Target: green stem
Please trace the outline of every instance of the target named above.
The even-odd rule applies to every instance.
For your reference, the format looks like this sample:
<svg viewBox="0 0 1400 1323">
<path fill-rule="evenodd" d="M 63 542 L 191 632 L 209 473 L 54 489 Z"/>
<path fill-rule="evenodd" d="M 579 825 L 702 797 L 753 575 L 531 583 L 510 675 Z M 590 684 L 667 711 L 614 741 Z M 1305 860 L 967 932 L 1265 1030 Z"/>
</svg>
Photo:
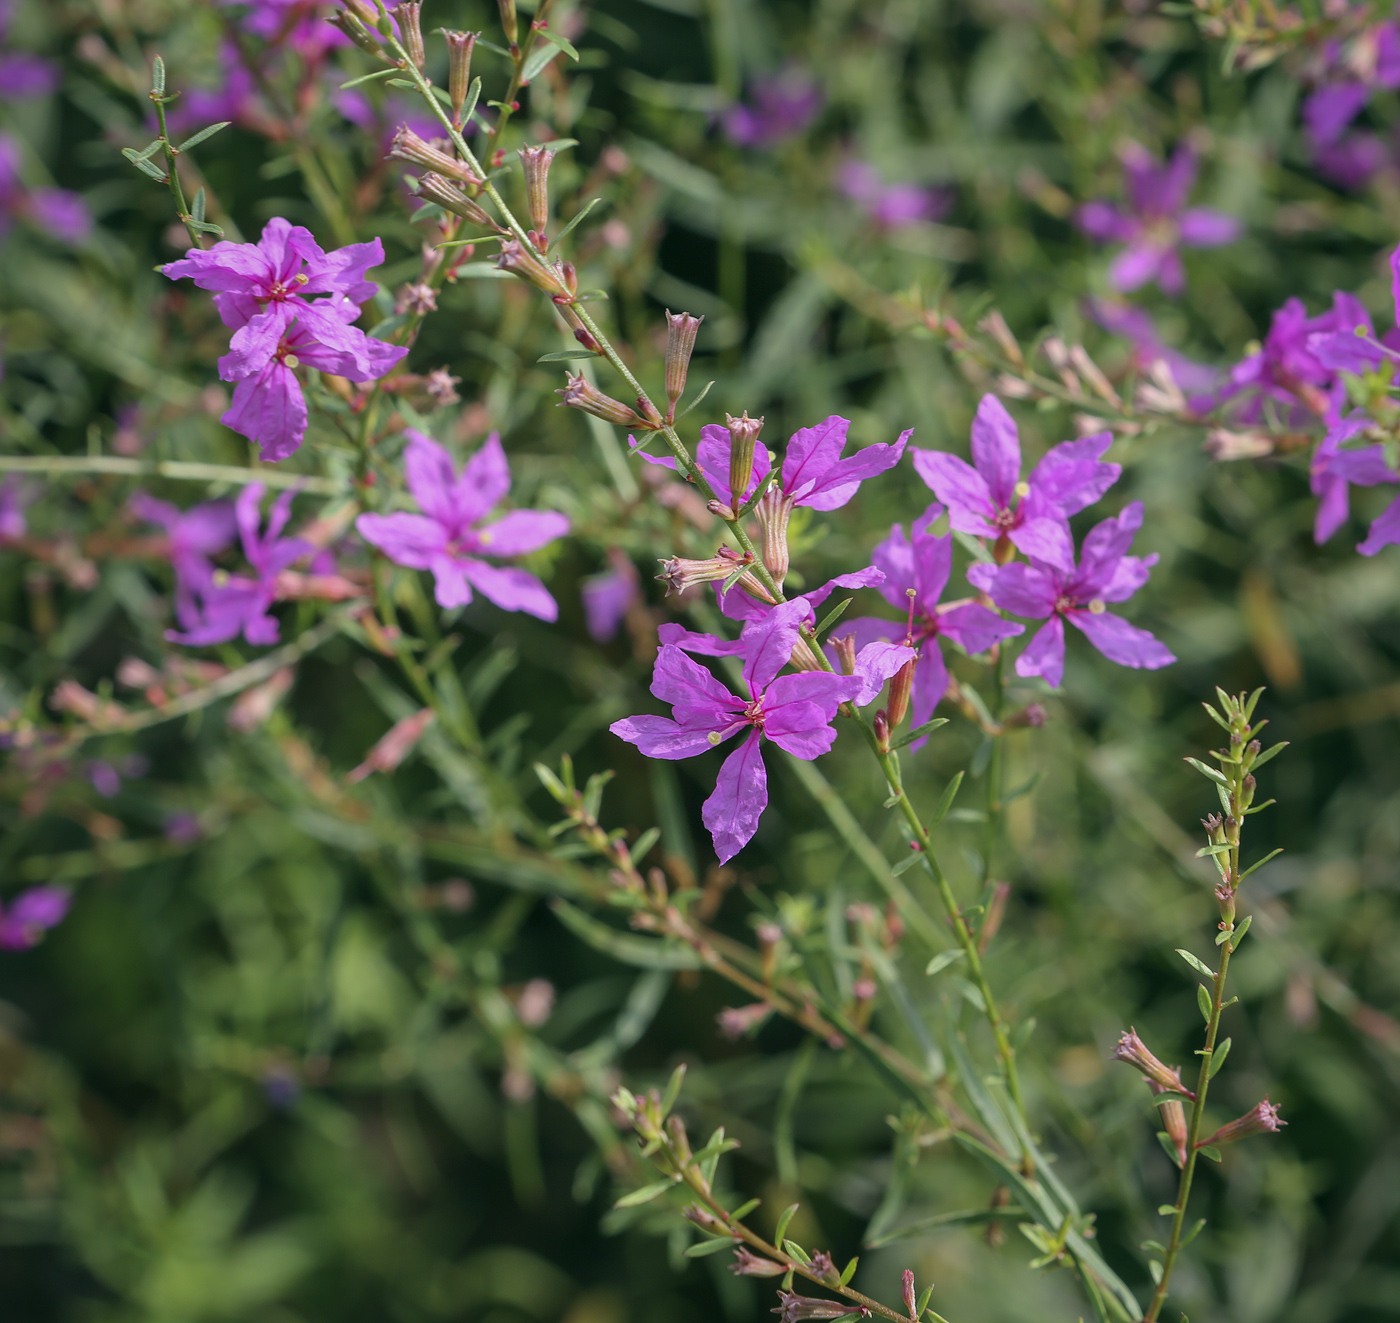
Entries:
<svg viewBox="0 0 1400 1323">
<path fill-rule="evenodd" d="M 0 472 L 33 472 L 53 475 L 70 474 L 107 474 L 127 476 L 155 476 L 177 480 L 238 485 L 262 483 L 271 488 L 292 488 L 312 494 L 330 496 L 350 494 L 345 486 L 328 479 L 264 468 L 252 468 L 179 461 L 156 461 L 110 456 L 0 456 Z"/>
<path fill-rule="evenodd" d="M 149 96 L 155 107 L 159 126 L 159 135 L 166 163 L 167 179 L 179 219 L 186 229 L 193 248 L 204 248 L 203 236 L 193 225 L 194 218 L 185 199 L 177 165 L 178 152 L 168 136 L 165 107 L 168 97 L 153 90 Z"/>
</svg>

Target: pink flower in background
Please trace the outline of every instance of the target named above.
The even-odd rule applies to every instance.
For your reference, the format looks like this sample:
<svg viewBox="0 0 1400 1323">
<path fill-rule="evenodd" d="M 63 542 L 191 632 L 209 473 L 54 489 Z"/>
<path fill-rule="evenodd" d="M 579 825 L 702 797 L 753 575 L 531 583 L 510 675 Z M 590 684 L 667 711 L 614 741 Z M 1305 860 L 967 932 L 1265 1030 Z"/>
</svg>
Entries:
<svg viewBox="0 0 1400 1323">
<path fill-rule="evenodd" d="M 200 288 L 214 292 L 214 301 L 224 323 L 234 329 L 229 352 L 218 362 L 221 379 L 237 383 L 224 423 L 259 445 L 266 460 L 281 460 L 298 450 L 305 433 L 308 412 L 295 369 L 302 364 L 358 382 L 381 378 L 405 357 L 408 349 L 371 338 L 351 325 L 359 316 L 359 307 L 377 292 L 365 273 L 384 260 L 380 239 L 324 253 L 308 230 L 276 217 L 268 223 L 258 244 L 218 243 L 208 250 L 194 250 L 161 270 L 173 280 L 189 275 Z"/>
<path fill-rule="evenodd" d="M 1017 616 L 1048 619 L 1016 660 L 1016 673 L 1024 677 L 1039 675 L 1054 689 L 1062 683 L 1065 654 L 1064 620 L 1074 624 L 1105 657 L 1121 665 L 1154 670 L 1176 661 L 1174 655 L 1151 634 L 1106 611 L 1107 604 L 1126 601 L 1146 583 L 1157 556 L 1137 557 L 1126 554 L 1144 514 L 1141 501 L 1131 502 L 1119 516 L 1102 521 L 1087 533 L 1078 567 L 1070 571 L 1042 562 L 997 565 L 977 563 L 968 570 L 968 579 L 988 594 L 999 608 Z"/>
<path fill-rule="evenodd" d="M 1017 425 L 997 397 L 987 393 L 980 402 L 971 429 L 972 465 L 948 452 L 913 450 L 915 470 L 948 509 L 952 529 L 997 543 L 1004 539 L 1028 556 L 1068 570 L 1073 567 L 1073 548 L 1067 518 L 1100 499 L 1121 474 L 1121 466 L 1101 459 L 1114 439 L 1109 431 L 1055 446 L 1039 461 L 1027 482 L 1020 479 L 1022 462 Z"/>
<path fill-rule="evenodd" d="M 1151 316 L 1143 309 L 1115 300 L 1092 298 L 1086 301 L 1087 314 L 1102 328 L 1129 341 L 1133 348 L 1133 365 L 1140 373 L 1150 372 L 1156 363 L 1164 362 L 1176 386 L 1188 396 L 1188 403 L 1195 412 L 1204 413 L 1216 404 L 1214 391 L 1222 375 L 1221 369 L 1192 360 L 1163 343 Z"/>
<path fill-rule="evenodd" d="M 28 482 L 19 474 L 8 474 L 0 483 L 0 542 L 23 538 L 28 530 L 25 510 L 37 497 L 41 489 L 36 483 Z"/>
<path fill-rule="evenodd" d="M 1320 544 L 1330 539 L 1349 516 L 1349 486 L 1373 486 L 1388 483 L 1400 483 L 1400 477 L 1386 462 L 1384 446 L 1380 442 L 1344 450 L 1344 443 L 1371 427 L 1371 419 L 1363 412 L 1357 409 L 1332 426 L 1314 453 L 1310 463 L 1310 487 L 1319 501 L 1314 528 L 1315 542 Z M 1380 547 L 1400 538 L 1387 536 L 1386 511 L 1373 526 L 1371 536 L 1362 544 L 1363 554 L 1374 554 Z M 1378 536 L 1386 539 L 1370 545 Z"/>
<path fill-rule="evenodd" d="M 892 229 L 917 223 L 941 220 L 951 207 L 953 198 L 951 190 L 944 188 L 932 188 L 910 182 L 887 183 L 873 166 L 861 160 L 848 160 L 838 168 L 835 178 L 837 187 L 845 196 L 858 203 L 867 216 L 879 226 Z"/>
<path fill-rule="evenodd" d="M 80 195 L 66 190 L 51 188 L 26 188 L 20 177 L 21 147 L 14 138 L 0 132 L 0 239 L 7 232 L 13 219 L 20 218 L 28 221 L 36 228 L 68 244 L 77 244 L 89 233 L 92 223 L 90 214 Z"/>
<path fill-rule="evenodd" d="M 506 558 L 528 554 L 567 534 L 570 524 L 567 516 L 554 511 L 520 510 L 508 512 L 489 524 L 483 522 L 508 493 L 511 483 L 508 461 L 495 432 L 459 473 L 446 449 L 418 431 L 408 428 L 404 462 L 408 488 L 422 513 L 362 514 L 355 523 L 361 536 L 399 566 L 433 571 L 437 603 L 447 609 L 467 605 L 476 589 L 503 610 L 522 611 L 548 621 L 557 619 L 558 605 L 539 579 L 521 568 L 491 564 L 483 557 Z"/>
<path fill-rule="evenodd" d="M 208 558 L 228 546 L 238 530 L 234 504 L 230 501 L 209 502 L 184 510 L 137 490 L 128 500 L 128 508 L 136 518 L 164 527 L 168 537 L 167 553 L 176 573 L 175 603 L 177 619 L 192 618 L 198 609 L 193 596 L 193 585 L 204 582 L 214 573 Z"/>
<path fill-rule="evenodd" d="M 791 64 L 778 73 L 750 86 L 747 102 L 736 103 L 721 114 L 720 123 L 725 136 L 738 147 L 771 148 L 802 133 L 816 117 L 825 102 L 821 90 L 806 71 Z"/>
<path fill-rule="evenodd" d="M 347 45 L 349 40 L 325 18 L 334 8 L 317 0 L 216 0 L 220 7 L 241 10 L 240 24 L 245 31 L 271 44 L 284 45 L 293 50 L 309 63 L 323 58 L 330 49 Z"/>
<path fill-rule="evenodd" d="M 588 632 L 596 642 L 603 643 L 615 637 L 623 620 L 633 605 L 641 602 L 639 575 L 630 557 L 615 547 L 608 552 L 609 570 L 584 580 L 581 592 Z"/>
<path fill-rule="evenodd" d="M 45 932 L 57 926 L 67 914 L 71 898 L 68 890 L 55 886 L 38 886 L 22 892 L 9 905 L 0 905 L 0 949 L 16 951 L 29 949 L 38 944 Z"/>
<path fill-rule="evenodd" d="M 875 547 L 872 558 L 884 577 L 877 589 L 901 619 L 859 617 L 835 626 L 836 635 L 853 637 L 859 650 L 876 640 L 903 642 L 907 638 L 917 654 L 910 714 L 910 725 L 917 728 L 929 720 L 948 687 L 948 673 L 939 642 L 943 638 L 972 654 L 984 653 L 996 643 L 1024 632 L 1023 625 L 1004 620 L 986 607 L 970 599 L 946 604 L 940 602 L 952 568 L 952 535 L 934 536 L 928 529 L 943 513 L 942 507 L 934 503 L 913 524 L 908 538 L 901 525 L 892 526 L 889 537 Z"/>
<path fill-rule="evenodd" d="M 1168 295 L 1180 294 L 1185 285 L 1185 276 L 1178 249 L 1182 246 L 1202 248 L 1220 246 L 1235 241 L 1243 230 L 1239 221 L 1211 209 L 1185 207 L 1197 174 L 1196 154 L 1188 144 L 1181 144 L 1166 165 L 1159 164 L 1148 150 L 1135 143 L 1127 143 L 1121 150 L 1127 206 L 1103 200 L 1091 201 L 1080 208 L 1075 219 L 1082 232 L 1099 241 L 1127 245 L 1111 262 L 1109 281 L 1117 290 L 1128 292 L 1154 282 Z"/>
<path fill-rule="evenodd" d="M 315 555 L 316 548 L 304 540 L 279 536 L 289 520 L 294 492 L 284 492 L 275 502 L 263 532 L 260 505 L 267 488 L 256 482 L 245 487 L 236 501 L 235 517 L 244 553 L 253 575 L 238 575 L 214 569 L 202 557 L 192 554 L 175 566 L 177 574 L 176 613 L 183 632 L 167 631 L 168 640 L 196 647 L 228 642 L 241 634 L 248 643 L 260 647 L 277 643 L 280 634 L 278 622 L 268 613 L 277 596 L 277 576 L 301 558 Z"/>
<path fill-rule="evenodd" d="M 59 81 L 59 70 L 55 63 L 27 52 L 7 49 L 15 8 L 11 0 L 0 0 L 0 100 L 16 100 L 47 95 L 57 88 Z"/>
<path fill-rule="evenodd" d="M 1400 30 L 1393 22 L 1384 22 L 1368 28 L 1346 42 L 1329 42 L 1322 52 L 1322 68 L 1316 89 L 1303 101 L 1302 120 L 1319 169 L 1349 186 L 1358 186 L 1380 167 L 1386 154 L 1383 145 L 1372 135 L 1343 135 L 1377 90 L 1393 90 L 1400 86 Z"/>
<path fill-rule="evenodd" d="M 761 747 L 766 738 L 796 757 L 810 760 L 829 750 L 836 739 L 831 723 L 841 702 L 853 699 L 861 687 L 860 679 L 817 670 L 782 676 L 810 609 L 805 602 L 795 601 L 776 607 L 762 619 L 746 625 L 734 654 L 743 658 L 743 682 L 749 696 L 736 696 L 676 644 L 663 644 L 657 656 L 650 692 L 673 706 L 672 718 L 644 715 L 613 722 L 610 730 L 649 757 L 675 760 L 699 755 L 742 733 L 743 739 L 721 767 L 714 792 L 703 805 L 702 820 L 711 833 L 720 863 L 727 862 L 752 838 L 769 797 Z"/>
</svg>

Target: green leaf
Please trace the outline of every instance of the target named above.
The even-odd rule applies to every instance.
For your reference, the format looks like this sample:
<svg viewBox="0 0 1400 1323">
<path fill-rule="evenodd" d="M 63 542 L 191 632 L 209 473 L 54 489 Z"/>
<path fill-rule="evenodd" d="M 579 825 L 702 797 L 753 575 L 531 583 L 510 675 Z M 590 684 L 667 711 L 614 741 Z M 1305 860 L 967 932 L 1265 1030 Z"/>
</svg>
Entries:
<svg viewBox="0 0 1400 1323">
<path fill-rule="evenodd" d="M 538 37 L 555 45 L 577 63 L 580 58 L 578 51 L 567 39 L 550 28 L 546 27 L 538 30 Z"/>
<path fill-rule="evenodd" d="M 922 852 L 911 850 L 909 855 L 892 866 L 891 871 L 892 876 L 898 876 L 918 865 L 923 859 Z"/>
<path fill-rule="evenodd" d="M 736 1222 L 741 1221 L 761 1205 L 761 1199 L 755 1198 L 751 1199 L 729 1214 L 730 1219 Z"/>
<path fill-rule="evenodd" d="M 629 848 L 629 854 L 634 861 L 643 860 L 660 838 L 661 832 L 658 827 L 652 827 L 640 835 L 637 839 Z"/>
<path fill-rule="evenodd" d="M 858 1265 L 859 1260 L 858 1257 L 853 1257 L 842 1272 L 840 1276 L 840 1282 L 842 1286 L 847 1285 L 853 1277 Z"/>
<path fill-rule="evenodd" d="M 640 968 L 668 970 L 697 969 L 703 967 L 699 956 L 691 949 L 669 941 L 641 937 L 615 929 L 587 915 L 563 899 L 557 899 L 551 904 L 555 914 L 573 933 L 595 949 L 625 964 Z"/>
<path fill-rule="evenodd" d="M 825 633 L 829 628 L 835 624 L 849 607 L 854 599 L 849 597 L 842 600 L 826 614 L 816 626 L 815 633 L 819 636 Z"/>
<path fill-rule="evenodd" d="M 1164 1131 L 1157 1131 L 1157 1137 L 1164 1151 L 1174 1166 L 1181 1168 L 1180 1159 L 1176 1149 L 1169 1135 Z"/>
<path fill-rule="evenodd" d="M 961 786 L 964 776 L 964 772 L 960 771 L 955 774 L 946 787 L 927 823 L 927 829 L 930 834 L 936 830 L 946 816 Z"/>
<path fill-rule="evenodd" d="M 1202 706 L 1210 717 L 1219 725 L 1228 732 L 1230 731 L 1230 725 L 1227 719 L 1222 716 L 1213 706 L 1207 703 L 1203 703 Z"/>
<path fill-rule="evenodd" d="M 1196 858 L 1228 854 L 1232 847 L 1229 843 L 1223 843 L 1205 846 L 1196 852 Z"/>
<path fill-rule="evenodd" d="M 178 152 L 183 152 L 207 140 L 219 132 L 224 128 L 228 127 L 231 121 L 222 121 L 209 126 L 199 131 L 181 143 L 174 149 Z"/>
<path fill-rule="evenodd" d="M 887 809 L 891 808 L 898 804 L 902 797 L 902 792 L 895 791 L 883 801 L 883 807 Z"/>
<path fill-rule="evenodd" d="M 188 222 L 190 227 L 200 232 L 212 234 L 221 238 L 225 232 L 221 227 L 212 223 L 201 221 L 192 220 Z"/>
<path fill-rule="evenodd" d="M 1228 787 L 1230 782 L 1221 772 L 1191 757 L 1183 759 L 1204 776 L 1221 786 Z"/>
<path fill-rule="evenodd" d="M 774 1232 L 774 1243 L 781 1244 L 787 1229 L 793 1217 L 801 1206 L 797 1203 L 793 1203 L 783 1212 L 777 1222 Z"/>
<path fill-rule="evenodd" d="M 686 1073 L 686 1065 L 682 1062 L 674 1070 L 669 1079 L 667 1087 L 662 1099 L 661 1110 L 664 1116 L 669 1114 L 677 1099 L 683 1084 Z"/>
<path fill-rule="evenodd" d="M 1239 880 L 1242 881 L 1283 852 L 1283 848 L 1281 847 L 1274 850 L 1240 874 Z"/>
<path fill-rule="evenodd" d="M 1251 720 L 1258 700 L 1265 690 L 1265 686 L 1261 686 L 1252 692 L 1245 705 L 1243 713 L 1244 718 L 1247 722 Z"/>
<path fill-rule="evenodd" d="M 1236 928 L 1232 945 L 1232 950 L 1238 949 L 1240 943 L 1249 930 L 1252 922 L 1252 914 L 1245 917 L 1243 920 Z"/>
<path fill-rule="evenodd" d="M 1004 1221 L 1017 1221 L 1029 1216 L 1025 1208 L 1014 1205 L 1008 1205 L 1001 1207 L 981 1207 L 934 1215 L 889 1232 L 866 1242 L 867 1249 L 876 1249 L 901 1239 L 935 1229 L 956 1226 L 982 1225 Z"/>
<path fill-rule="evenodd" d="M 1207 1219 L 1201 1217 L 1194 1225 L 1190 1231 L 1182 1238 L 1181 1247 L 1184 1248 L 1190 1244 L 1200 1233 L 1207 1223 Z M 1206 1152 L 1203 1148 L 1202 1152 Z M 1218 1155 L 1216 1160 L 1219 1160 Z"/>
<path fill-rule="evenodd" d="M 158 53 L 154 58 L 152 64 L 152 93 L 157 96 L 164 96 L 166 87 L 166 71 L 163 59 Z"/>
<path fill-rule="evenodd" d="M 1216 977 L 1215 971 L 1189 951 L 1179 948 L 1175 951 L 1195 970 L 1206 977 L 1212 979 Z"/>
<path fill-rule="evenodd" d="M 137 155 L 133 149 L 124 149 L 123 153 L 131 163 L 144 174 L 151 178 L 163 183 L 167 181 L 167 176 L 165 172 L 148 160 L 142 159 L 137 159 Z"/>
<path fill-rule="evenodd" d="M 522 87 L 531 84 L 562 51 L 559 47 L 546 44 L 537 46 L 528 57 L 522 70 L 521 79 Z"/>
<path fill-rule="evenodd" d="M 395 67 L 388 67 L 353 79 L 338 86 L 340 90 L 347 90 L 372 81 L 388 78 L 400 71 Z"/>
<path fill-rule="evenodd" d="M 164 146 L 164 139 L 157 138 L 138 153 L 134 149 L 128 148 L 122 149 L 122 154 L 130 161 L 134 162 L 149 159 Z"/>
<path fill-rule="evenodd" d="M 555 248 L 604 200 L 600 197 L 595 197 L 576 213 L 571 219 L 550 242 L 551 249 Z"/>
<path fill-rule="evenodd" d="M 903 748 L 944 725 L 948 724 L 948 718 L 934 718 L 909 731 L 892 743 L 891 748 L 896 750 Z"/>
<path fill-rule="evenodd" d="M 1207 1079 L 1213 1079 L 1223 1065 L 1229 1053 L 1232 1040 L 1228 1037 L 1216 1047 L 1212 1053 L 1207 1073 Z"/>
<path fill-rule="evenodd" d="M 1206 1145 L 1202 1145 L 1197 1150 L 1199 1154 L 1210 1159 L 1218 1163 L 1222 1160 L 1219 1149 L 1213 1146 Z"/>
<path fill-rule="evenodd" d="M 546 363 L 570 361 L 595 358 L 599 356 L 592 351 L 582 348 L 576 348 L 553 352 L 543 355 L 536 360 L 537 363 Z"/>
<path fill-rule="evenodd" d="M 1211 992 L 1203 985 L 1198 985 L 1198 1005 L 1205 1021 L 1209 1023 L 1212 1017 L 1213 1001 Z"/>
<path fill-rule="evenodd" d="M 717 383 L 712 379 L 706 383 L 699 393 L 677 416 L 677 421 L 684 417 L 698 406 L 708 394 L 712 387 Z"/>
<path fill-rule="evenodd" d="M 1289 741 L 1283 741 L 1262 752 L 1256 757 L 1251 765 L 1251 771 L 1256 770 L 1276 756 L 1289 746 Z"/>
<path fill-rule="evenodd" d="M 1176 1205 L 1168 1204 L 1164 1204 L 1159 1206 L 1157 1211 L 1160 1216 L 1174 1216 L 1176 1212 Z"/>
<path fill-rule="evenodd" d="M 192 201 L 191 208 L 192 220 L 197 224 L 205 223 L 207 200 L 206 190 L 202 185 L 196 192 Z"/>
<path fill-rule="evenodd" d="M 416 84 L 412 81 L 400 78 L 390 78 L 387 85 L 417 91 Z"/>
<path fill-rule="evenodd" d="M 811 1263 L 810 1257 L 802 1246 L 791 1240 L 783 1240 L 781 1244 L 783 1251 L 792 1259 L 805 1266 Z"/>
<path fill-rule="evenodd" d="M 716 1239 L 712 1239 L 692 1244 L 684 1252 L 686 1258 L 702 1258 L 731 1249 L 740 1242 L 736 1239 L 727 1235 Z"/>
<path fill-rule="evenodd" d="M 944 951 L 934 956 L 927 964 L 925 973 L 930 976 L 935 975 L 958 960 L 964 958 L 966 953 L 959 948 Z"/>
<path fill-rule="evenodd" d="M 674 1183 L 670 1180 L 664 1180 L 637 1189 L 618 1199 L 613 1206 L 617 1209 L 639 1206 L 651 1201 L 672 1188 Z"/>
</svg>

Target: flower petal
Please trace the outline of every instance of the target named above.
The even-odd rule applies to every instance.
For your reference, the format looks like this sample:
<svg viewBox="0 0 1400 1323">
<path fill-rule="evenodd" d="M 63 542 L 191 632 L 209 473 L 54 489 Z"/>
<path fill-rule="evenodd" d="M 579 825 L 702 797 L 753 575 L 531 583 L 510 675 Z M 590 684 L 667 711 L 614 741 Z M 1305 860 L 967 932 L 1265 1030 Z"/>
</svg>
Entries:
<svg viewBox="0 0 1400 1323">
<path fill-rule="evenodd" d="M 1016 673 L 1022 677 L 1041 676 L 1051 688 L 1059 688 L 1063 678 L 1065 647 L 1063 621 L 1059 615 L 1054 615 L 1032 638 L 1026 648 L 1017 659 L 1015 667 Z"/>
<path fill-rule="evenodd" d="M 570 520 L 564 514 L 552 511 L 518 510 L 507 514 L 500 520 L 479 530 L 476 535 L 479 548 L 483 553 L 499 557 L 507 557 L 528 554 L 566 535 L 570 528 Z"/>
<path fill-rule="evenodd" d="M 1067 613 L 1070 620 L 1105 657 L 1118 664 L 1134 668 L 1157 669 L 1176 662 L 1176 657 L 1150 633 L 1132 625 L 1120 617 L 1108 612 L 1096 614 L 1088 611 L 1076 610 Z"/>
<path fill-rule="evenodd" d="M 1017 425 L 996 396 L 985 393 L 980 402 L 971 427 L 971 450 L 976 469 L 986 481 L 991 501 L 996 508 L 1005 509 L 1011 505 L 1021 468 L 1021 455 Z"/>
<path fill-rule="evenodd" d="M 491 601 L 503 610 L 523 612 L 552 623 L 559 615 L 556 601 L 537 577 L 518 567 L 497 567 L 478 560 L 464 558 L 460 563 L 462 573 L 470 583 Z"/>
<path fill-rule="evenodd" d="M 761 752 L 761 739 L 756 729 L 724 762 L 717 779 L 715 790 L 702 806 L 702 822 L 711 833 L 720 864 L 726 863 L 753 837 L 768 800 L 766 773 Z"/>
<path fill-rule="evenodd" d="M 404 513 L 385 515 L 366 513 L 356 519 L 356 530 L 364 540 L 381 551 L 394 563 L 408 568 L 421 569 L 431 568 L 435 559 L 446 552 L 447 536 L 441 524 L 427 516 Z"/>
<path fill-rule="evenodd" d="M 609 728 L 611 732 L 635 746 L 647 757 L 669 760 L 676 760 L 696 756 L 713 748 L 704 730 L 685 729 L 669 718 L 651 715 L 640 715 L 614 722 Z"/>
<path fill-rule="evenodd" d="M 995 538 L 999 531 L 987 521 L 995 518 L 997 510 L 987 483 L 980 473 L 961 458 L 945 452 L 915 449 L 912 453 L 916 472 L 948 509 L 950 524 L 955 530 L 982 537 Z"/>
</svg>

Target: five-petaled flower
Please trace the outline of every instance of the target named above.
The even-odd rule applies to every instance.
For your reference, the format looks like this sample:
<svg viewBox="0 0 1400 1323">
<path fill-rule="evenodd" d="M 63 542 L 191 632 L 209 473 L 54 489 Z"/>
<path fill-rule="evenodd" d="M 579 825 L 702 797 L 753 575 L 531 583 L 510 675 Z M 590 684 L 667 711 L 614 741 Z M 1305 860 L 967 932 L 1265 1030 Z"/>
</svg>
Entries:
<svg viewBox="0 0 1400 1323">
<path fill-rule="evenodd" d="M 676 643 L 664 642 L 657 655 L 650 692 L 673 705 L 673 717 L 642 715 L 615 722 L 609 729 L 650 757 L 674 760 L 697 756 L 741 733 L 744 738 L 720 768 L 715 790 L 703 806 L 702 819 L 713 838 L 720 862 L 727 862 L 752 838 L 769 797 L 761 748 L 765 738 L 796 757 L 810 760 L 830 750 L 836 736 L 831 724 L 841 703 L 857 696 L 861 680 L 817 670 L 781 676 L 811 611 L 806 601 L 787 602 L 745 626 L 737 646 L 720 645 L 741 658 L 746 697 L 735 695 Z"/>
<path fill-rule="evenodd" d="M 1000 401 L 989 393 L 980 402 L 971 429 L 972 465 L 950 453 L 914 449 L 914 468 L 948 510 L 952 529 L 994 542 L 997 559 L 1008 559 L 1011 546 L 1031 557 L 1066 570 L 1073 568 L 1073 546 L 1067 518 L 1101 498 L 1122 472 L 1118 464 L 1101 461 L 1112 442 L 1112 433 L 1104 432 L 1053 447 L 1038 463 L 1027 481 L 1020 481 L 1021 455 L 1017 425 Z"/>
<path fill-rule="evenodd" d="M 1080 229 L 1097 241 L 1126 244 L 1110 265 L 1109 280 L 1117 290 L 1128 292 L 1155 281 L 1167 295 L 1180 294 L 1186 278 L 1179 253 L 1179 246 L 1203 248 L 1225 245 L 1237 239 L 1242 228 L 1237 220 L 1211 209 L 1185 207 L 1197 174 L 1196 154 L 1188 144 L 1180 145 L 1168 163 L 1161 165 L 1145 147 L 1129 142 L 1121 149 L 1127 208 L 1101 199 L 1082 205 L 1075 218 Z"/>
<path fill-rule="evenodd" d="M 1174 655 L 1151 634 L 1106 611 L 1107 604 L 1125 601 L 1146 583 L 1157 556 L 1137 557 L 1127 553 L 1144 514 L 1141 501 L 1131 502 L 1119 516 L 1102 521 L 1086 534 L 1079 566 L 1069 572 L 1039 561 L 1001 565 L 977 563 L 968 570 L 968 579 L 989 595 L 997 606 L 1017 616 L 1047 619 L 1018 658 L 1014 669 L 1021 677 L 1040 676 L 1053 688 L 1062 682 L 1065 653 L 1064 620 L 1074 624 L 1105 657 L 1119 664 L 1135 668 L 1157 669 L 1176 661 Z"/>
<path fill-rule="evenodd" d="M 379 239 L 324 253 L 308 230 L 276 217 L 268 222 L 257 245 L 222 241 L 207 250 L 194 250 L 161 270 L 172 279 L 190 276 L 198 287 L 215 293 L 214 303 L 224 323 L 234 329 L 229 353 L 218 361 L 221 379 L 237 383 L 223 422 L 260 446 L 265 460 L 282 460 L 299 448 L 306 430 L 308 409 L 294 370 L 303 364 L 359 383 L 382 377 L 404 358 L 408 349 L 374 339 L 352 325 L 377 287 L 365 277 L 368 269 L 383 262 L 383 246 Z"/>
<path fill-rule="evenodd" d="M 404 453 L 407 486 L 422 513 L 363 514 L 355 522 L 361 536 L 399 566 L 433 571 L 437 602 L 444 608 L 464 606 L 472 600 L 474 588 L 503 610 L 522 611 L 548 621 L 557 619 L 558 605 L 540 581 L 522 568 L 489 564 L 483 557 L 508 558 L 528 554 L 567 534 L 570 524 L 566 516 L 555 511 L 519 510 L 508 512 L 492 523 L 482 523 L 508 493 L 511 483 L 509 466 L 498 435 L 493 433 L 459 474 L 447 450 L 417 430 L 407 429 L 409 441 Z"/>
<path fill-rule="evenodd" d="M 948 673 L 938 640 L 943 637 L 971 654 L 985 653 L 996 643 L 1024 632 L 1023 625 L 1004 620 L 979 602 L 968 600 L 939 603 L 950 576 L 952 561 L 952 536 L 934 536 L 929 530 L 944 511 L 936 502 L 911 527 L 912 536 L 907 538 L 901 525 L 893 525 L 889 537 L 875 547 L 872 559 L 885 578 L 876 588 L 892 607 L 906 618 L 897 621 L 871 617 L 858 617 L 835 627 L 838 634 L 852 636 L 861 652 L 876 640 L 907 641 L 917 652 L 910 720 L 916 729 L 929 720 L 948 687 Z"/>
<path fill-rule="evenodd" d="M 1373 426 L 1372 421 L 1362 410 L 1354 410 L 1331 427 L 1314 453 L 1310 463 L 1310 486 L 1319 501 L 1314 528 L 1315 541 L 1320 544 L 1330 539 L 1349 515 L 1349 489 L 1351 485 L 1370 486 L 1400 482 L 1400 475 L 1387 464 L 1384 445 L 1377 443 L 1344 449 L 1344 443 Z M 1400 499 L 1396 499 L 1373 523 L 1368 536 L 1357 548 L 1362 554 L 1373 555 L 1384 546 L 1400 541 Z"/>
</svg>

